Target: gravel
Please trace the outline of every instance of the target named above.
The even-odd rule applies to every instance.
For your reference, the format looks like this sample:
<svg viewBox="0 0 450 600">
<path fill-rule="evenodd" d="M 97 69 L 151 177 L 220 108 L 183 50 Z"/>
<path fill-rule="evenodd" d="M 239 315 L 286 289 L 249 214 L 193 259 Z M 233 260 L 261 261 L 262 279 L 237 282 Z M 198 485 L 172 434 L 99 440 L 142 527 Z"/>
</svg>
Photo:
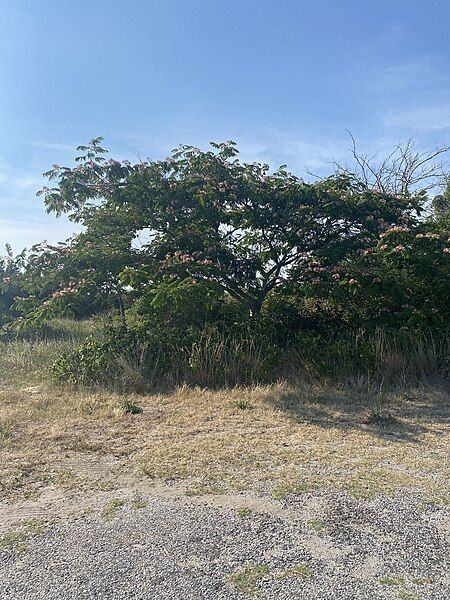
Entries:
<svg viewBox="0 0 450 600">
<path fill-rule="evenodd" d="M 285 502 L 280 516 L 271 512 L 242 511 L 181 499 L 150 497 L 145 507 L 135 508 L 129 501 L 109 520 L 93 515 L 52 526 L 27 540 L 25 545 L 0 549 L 0 600 L 183 599 L 237 599 L 251 596 L 277 600 L 387 598 L 432 600 L 450 598 L 449 512 L 447 508 L 421 502 L 419 497 L 409 492 L 371 501 L 357 500 L 345 494 L 331 491 L 298 496 Z M 251 569 L 257 565 L 263 565 L 260 575 Z"/>
</svg>

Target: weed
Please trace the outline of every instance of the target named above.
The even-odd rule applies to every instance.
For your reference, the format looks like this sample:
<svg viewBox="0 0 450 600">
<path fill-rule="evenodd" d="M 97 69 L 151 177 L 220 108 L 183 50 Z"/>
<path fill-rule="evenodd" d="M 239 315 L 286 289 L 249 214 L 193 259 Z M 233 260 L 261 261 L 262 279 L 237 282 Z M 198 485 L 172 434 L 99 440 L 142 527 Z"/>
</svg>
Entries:
<svg viewBox="0 0 450 600">
<path fill-rule="evenodd" d="M 18 529 L 4 532 L 0 536 L 0 548 L 7 548 L 15 545 L 19 551 L 24 551 L 19 548 L 26 545 L 22 543 L 31 537 L 32 537 L 41 533 L 44 529 L 44 521 L 40 519 L 30 519 L 19 522 Z"/>
<path fill-rule="evenodd" d="M 269 576 L 270 572 L 267 565 L 255 565 L 253 566 L 249 566 L 236 573 L 229 578 L 230 583 L 242 594 L 251 597 L 259 597 L 257 586 L 258 582 Z"/>
<path fill-rule="evenodd" d="M 78 486 L 80 482 L 79 479 L 75 473 L 68 469 L 60 469 L 52 478 L 52 483 L 56 486 L 66 489 L 72 489 Z"/>
<path fill-rule="evenodd" d="M 242 410 L 244 410 L 250 408 L 250 404 L 249 403 L 248 398 L 242 397 L 240 397 L 235 400 L 234 401 L 234 405 L 238 408 Z"/>
<path fill-rule="evenodd" d="M 314 575 L 309 565 L 305 563 L 301 563 L 303 564 L 296 565 L 287 569 L 278 575 L 278 577 L 283 579 L 286 578 L 298 578 L 305 579 L 310 578 Z"/>
<path fill-rule="evenodd" d="M 105 505 L 102 511 L 101 515 L 105 521 L 113 520 L 119 510 L 126 502 L 122 499 L 113 499 Z"/>
<path fill-rule="evenodd" d="M 136 404 L 133 400 L 129 398 L 125 398 L 121 403 L 119 407 L 119 411 L 123 414 L 141 414 L 144 410 Z"/>
<path fill-rule="evenodd" d="M 309 492 L 317 488 L 317 484 L 313 483 L 308 483 L 281 483 L 275 486 L 271 493 L 272 497 L 278 500 L 282 500 L 290 496 L 298 495 L 304 493 Z"/>
<path fill-rule="evenodd" d="M 0 548 L 6 548 L 13 545 L 23 541 L 28 537 L 25 531 L 6 531 L 0 535 Z"/>
<path fill-rule="evenodd" d="M 433 580 L 429 577 L 425 577 L 423 578 L 413 578 L 412 581 L 413 584 L 421 586 L 424 585 L 431 584 Z"/>
<path fill-rule="evenodd" d="M 98 489 L 102 491 L 109 491 L 113 489 L 114 485 L 112 481 L 108 480 L 104 481 L 103 481 L 98 484 Z"/>
<path fill-rule="evenodd" d="M 404 590 L 400 590 L 398 595 L 399 599 L 400 600 L 420 600 L 420 597 L 415 593 Z"/>
<path fill-rule="evenodd" d="M 317 519 L 313 519 L 315 520 L 310 520 L 308 523 L 309 526 L 317 532 L 322 532 L 327 529 L 327 525 L 324 520 Z"/>
<path fill-rule="evenodd" d="M 212 494 L 221 494 L 225 491 L 220 485 L 212 483 L 210 484 L 201 484 L 201 483 L 188 489 L 185 491 L 185 495 L 190 497 L 195 496 L 207 495 Z"/>
<path fill-rule="evenodd" d="M 237 510 L 237 513 L 239 517 L 243 518 L 251 515 L 253 512 L 250 508 L 246 507 L 242 507 Z"/>
<path fill-rule="evenodd" d="M 389 576 L 379 579 L 379 583 L 384 586 L 396 586 L 401 585 L 405 583 L 405 579 L 403 577 L 399 576 Z"/>
</svg>

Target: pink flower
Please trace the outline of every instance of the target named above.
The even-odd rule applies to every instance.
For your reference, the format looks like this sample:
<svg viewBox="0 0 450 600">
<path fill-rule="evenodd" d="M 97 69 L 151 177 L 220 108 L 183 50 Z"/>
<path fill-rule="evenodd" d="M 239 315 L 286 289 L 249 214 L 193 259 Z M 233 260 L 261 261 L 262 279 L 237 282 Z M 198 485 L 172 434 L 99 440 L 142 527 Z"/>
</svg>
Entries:
<svg viewBox="0 0 450 600">
<path fill-rule="evenodd" d="M 393 226 L 389 228 L 388 233 L 395 232 L 408 232 L 409 230 L 409 228 L 404 226 Z"/>
<path fill-rule="evenodd" d="M 350 284 L 348 285 L 356 285 L 358 283 L 357 280 L 352 278 L 353 279 L 350 279 L 348 283 Z"/>
</svg>

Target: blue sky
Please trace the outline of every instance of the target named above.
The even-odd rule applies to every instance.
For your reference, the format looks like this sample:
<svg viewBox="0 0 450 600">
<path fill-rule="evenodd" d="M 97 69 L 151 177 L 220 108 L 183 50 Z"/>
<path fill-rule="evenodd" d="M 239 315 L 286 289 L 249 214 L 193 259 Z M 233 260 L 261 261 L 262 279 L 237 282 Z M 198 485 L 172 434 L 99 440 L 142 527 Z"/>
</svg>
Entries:
<svg viewBox="0 0 450 600">
<path fill-rule="evenodd" d="M 450 3 L 446 0 L 376 0 L 131 0 L 1 0 L 0 9 L 0 246 L 10 241 L 16 250 L 47 238 L 51 243 L 67 238 L 75 227 L 66 220 L 46 215 L 35 193 L 44 183 L 41 174 L 53 164 L 72 164 L 75 146 L 101 134 L 114 158 L 163 157 L 180 142 L 204 146 L 211 140 L 236 139 L 244 159 L 284 164 L 300 175 L 308 168 L 323 175 L 330 171 L 332 157 L 344 163 L 348 156 L 349 140 L 345 129 L 350 129 L 364 150 L 381 153 L 401 139 L 411 136 L 424 147 L 450 141 Z"/>
</svg>

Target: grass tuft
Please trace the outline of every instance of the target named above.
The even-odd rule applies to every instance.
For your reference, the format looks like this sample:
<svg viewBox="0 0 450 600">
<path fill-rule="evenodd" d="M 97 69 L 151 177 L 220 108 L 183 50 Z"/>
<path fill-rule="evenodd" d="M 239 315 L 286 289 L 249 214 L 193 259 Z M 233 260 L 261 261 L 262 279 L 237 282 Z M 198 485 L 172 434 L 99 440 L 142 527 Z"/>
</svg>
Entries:
<svg viewBox="0 0 450 600">
<path fill-rule="evenodd" d="M 15 547 L 20 552 L 26 551 L 27 545 L 22 543 L 34 536 L 39 534 L 44 531 L 45 522 L 41 519 L 28 519 L 20 522 L 17 529 L 4 532 L 0 534 L 0 548 L 4 548 Z"/>
<path fill-rule="evenodd" d="M 113 499 L 105 505 L 101 513 L 101 515 L 104 520 L 109 521 L 115 518 L 119 510 L 124 506 L 125 502 L 123 499 Z"/>
<path fill-rule="evenodd" d="M 252 566 L 248 566 L 231 576 L 230 576 L 229 581 L 240 593 L 249 597 L 259 597 L 259 593 L 257 587 L 258 582 L 266 578 L 271 574 L 267 565 L 254 565 Z"/>
<path fill-rule="evenodd" d="M 304 563 L 302 564 L 296 565 L 287 569 L 278 575 L 278 577 L 283 579 L 286 578 L 294 578 L 307 579 L 313 577 L 313 572 L 308 564 Z"/>
</svg>

